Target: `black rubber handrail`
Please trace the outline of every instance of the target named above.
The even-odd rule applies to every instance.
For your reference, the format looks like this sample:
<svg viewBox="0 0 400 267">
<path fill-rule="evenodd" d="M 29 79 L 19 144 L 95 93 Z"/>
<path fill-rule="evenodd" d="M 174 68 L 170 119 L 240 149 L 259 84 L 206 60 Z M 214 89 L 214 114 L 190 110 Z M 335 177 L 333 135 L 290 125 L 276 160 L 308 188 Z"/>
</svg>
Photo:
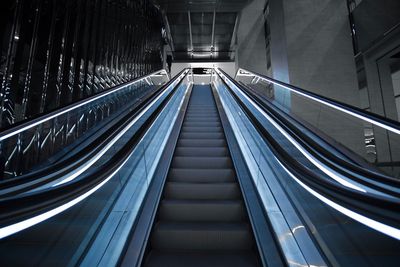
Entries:
<svg viewBox="0 0 400 267">
<path fill-rule="evenodd" d="M 383 128 L 387 130 L 400 135 L 400 124 L 399 122 L 385 117 L 374 113 L 369 112 L 364 110 L 336 100 L 313 93 L 309 91 L 292 85 L 255 72 L 239 68 L 238 71 L 242 70 L 246 72 L 250 73 L 269 82 L 277 85 L 296 93 L 319 102 L 320 103 L 336 109 L 358 118 L 360 119 L 364 118 L 364 120 Z"/>
<path fill-rule="evenodd" d="M 142 77 L 139 77 L 130 81 L 107 89 L 90 96 L 67 105 L 45 113 L 39 114 L 32 118 L 21 121 L 9 126 L 10 127 L 0 129 L 0 142 L 11 136 L 17 135 L 17 134 L 22 132 L 26 127 L 32 127 L 33 124 L 38 125 L 42 122 L 47 121 L 53 118 L 57 117 L 57 115 L 63 114 L 68 111 L 72 110 L 87 104 L 91 102 L 95 99 L 98 99 L 116 91 L 120 90 L 125 87 L 133 84 L 139 82 L 139 81 L 166 70 L 161 69 L 157 71 Z"/>
<path fill-rule="evenodd" d="M 242 101 L 224 80 L 222 79 L 230 93 L 245 112 L 245 115 L 250 119 L 257 130 L 264 139 L 266 144 L 283 165 L 292 173 L 296 175 L 300 181 L 320 194 L 352 210 L 379 221 L 383 221 L 389 225 L 400 228 L 400 200 L 386 197 L 381 195 L 368 194 L 349 188 L 329 179 L 326 179 L 323 175 L 308 168 L 293 158 L 291 154 L 282 147 L 273 137 L 261 122 L 255 116 L 249 108 Z"/>
<path fill-rule="evenodd" d="M 68 155 L 62 159 L 54 163 L 43 167 L 26 174 L 0 181 L 0 189 L 1 190 L 17 186 L 41 178 L 43 178 L 49 175 L 53 175 L 53 177 L 45 179 L 46 181 L 40 184 L 54 180 L 79 167 L 88 159 L 98 152 L 105 144 L 117 134 L 117 128 L 122 128 L 127 120 L 143 108 L 148 103 L 158 95 L 162 90 L 162 88 L 155 91 L 146 97 L 131 111 L 120 119 L 121 124 L 117 123 L 113 125 L 91 143 L 72 155 Z M 0 198 L 4 196 L 0 190 Z M 14 194 L 22 192 L 15 191 Z"/>
<path fill-rule="evenodd" d="M 273 117 L 277 119 L 276 121 L 291 134 L 291 136 L 304 145 L 312 155 L 316 157 L 323 162 L 334 169 L 339 173 L 351 175 L 354 180 L 361 183 L 393 195 L 397 197 L 399 196 L 399 192 L 395 192 L 387 189 L 374 183 L 369 182 L 369 180 L 373 180 L 376 182 L 399 188 L 400 184 L 399 180 L 381 173 L 379 173 L 374 170 L 367 169 L 345 160 L 328 151 L 315 140 L 306 134 L 286 118 L 283 116 L 281 111 L 275 106 L 263 100 L 260 96 L 256 95 L 247 88 L 233 79 L 227 74 L 224 71 L 220 70 L 227 78 L 245 93 L 262 108 L 262 109 Z M 354 176 L 344 169 L 348 168 L 350 172 L 356 173 L 367 178 L 365 179 L 360 179 Z M 327 146 L 331 146 L 328 142 Z M 308 127 L 302 126 L 306 129 Z M 318 137 L 322 140 L 324 138 Z M 313 133 L 313 134 L 318 136 L 317 134 Z"/>
<path fill-rule="evenodd" d="M 287 118 L 274 109 L 277 108 L 267 102 L 261 102 L 261 105 L 265 112 L 276 119 L 278 124 L 282 127 L 298 142 L 307 149 L 307 151 L 319 160 L 339 173 L 351 178 L 353 180 L 385 193 L 392 195 L 396 197 L 400 197 L 400 192 L 386 187 L 386 185 L 397 188 L 400 188 L 400 181 L 394 178 L 378 172 L 364 168 L 350 161 L 340 158 L 327 149 L 305 133 L 295 125 Z M 260 99 L 254 96 L 253 92 L 244 91 L 250 98 L 258 104 L 260 104 Z M 355 177 L 354 173 L 355 173 L 363 177 L 356 176 Z M 303 126 L 304 131 L 309 130 Z"/>
<path fill-rule="evenodd" d="M 102 166 L 93 168 L 86 173 L 71 181 L 60 185 L 56 187 L 30 193 L 19 196 L 12 197 L 0 200 L 0 224 L 1 228 L 35 216 L 67 203 L 91 190 L 100 184 L 123 164 L 133 151 L 138 143 L 157 117 L 159 113 L 169 101 L 179 87 L 179 83 L 166 97 L 158 106 L 154 112 L 146 120 L 135 133 L 131 139 L 105 163 Z M 185 69 L 180 73 L 184 73 Z M 184 80 L 183 78 L 180 83 Z"/>
<path fill-rule="evenodd" d="M 142 101 L 120 120 L 121 123 L 117 123 L 115 124 L 92 142 L 77 153 L 73 155 L 44 168 L 42 168 L 31 173 L 14 178 L 6 180 L 0 182 L 0 190 L 16 187 L 20 185 L 25 185 L 14 190 L 10 190 L 0 195 L 0 198 L 5 198 L 22 193 L 58 179 L 79 167 L 89 158 L 96 154 L 100 150 L 116 135 L 118 134 L 118 130 L 123 128 L 133 117 L 146 107 L 146 105 L 154 99 L 160 94 L 186 70 L 183 70 L 172 79 L 160 88 L 153 92 L 146 98 Z"/>
</svg>

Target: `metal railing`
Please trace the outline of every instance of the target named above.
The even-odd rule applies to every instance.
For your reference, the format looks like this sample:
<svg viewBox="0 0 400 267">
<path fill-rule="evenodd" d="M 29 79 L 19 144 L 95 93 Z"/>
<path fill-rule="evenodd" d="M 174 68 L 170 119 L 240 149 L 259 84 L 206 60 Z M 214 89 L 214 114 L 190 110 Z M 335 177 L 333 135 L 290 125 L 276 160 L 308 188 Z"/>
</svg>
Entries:
<svg viewBox="0 0 400 267">
<path fill-rule="evenodd" d="M 117 116 L 141 101 L 145 97 L 153 91 L 165 84 L 169 79 L 167 72 L 164 69 L 121 85 L 107 90 L 88 98 L 28 121 L 22 123 L 0 133 L 0 178 L 7 179 L 28 173 L 35 167 L 61 152 L 66 147 L 97 131 L 106 124 L 111 122 Z"/>
<path fill-rule="evenodd" d="M 248 70 L 238 69 L 235 79 L 239 83 L 260 95 L 267 101 L 295 119 L 316 134 L 324 138 L 334 146 L 348 151 L 361 157 L 366 164 L 371 164 L 394 177 L 400 177 L 400 149 L 400 123 L 384 117 L 347 104 L 322 96 L 303 89 Z"/>
</svg>

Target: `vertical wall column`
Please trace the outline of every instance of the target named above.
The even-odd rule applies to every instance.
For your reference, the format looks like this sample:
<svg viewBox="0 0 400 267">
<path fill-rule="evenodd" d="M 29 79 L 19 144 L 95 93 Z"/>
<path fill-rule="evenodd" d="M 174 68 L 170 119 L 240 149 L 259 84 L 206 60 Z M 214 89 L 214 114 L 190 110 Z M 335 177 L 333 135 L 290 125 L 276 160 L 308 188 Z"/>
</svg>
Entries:
<svg viewBox="0 0 400 267">
<path fill-rule="evenodd" d="M 263 12 L 265 5 L 265 0 L 254 0 L 241 11 L 237 32 L 237 44 L 236 59 L 237 65 L 243 68 L 259 72 L 262 74 L 266 74 L 267 68 L 267 56 L 264 25 L 265 22 Z"/>
</svg>

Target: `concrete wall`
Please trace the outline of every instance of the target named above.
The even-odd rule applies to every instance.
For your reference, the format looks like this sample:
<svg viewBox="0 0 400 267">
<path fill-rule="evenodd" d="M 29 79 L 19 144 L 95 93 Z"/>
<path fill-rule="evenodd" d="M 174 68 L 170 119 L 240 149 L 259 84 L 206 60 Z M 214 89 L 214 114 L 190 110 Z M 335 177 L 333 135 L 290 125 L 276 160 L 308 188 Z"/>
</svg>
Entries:
<svg viewBox="0 0 400 267">
<path fill-rule="evenodd" d="M 347 8 L 345 0 L 269 0 L 270 52 L 273 77 L 327 97 L 356 106 L 360 106 L 359 92 Z M 365 152 L 363 126 L 361 122 L 331 111 L 286 91 L 275 89 L 275 99 L 287 107 L 291 112 L 309 123 L 324 133 L 363 156 Z M 265 74 L 267 70 L 266 49 L 263 11 L 265 6 L 265 0 L 253 0 L 242 12 L 237 35 L 237 66 Z"/>
<path fill-rule="evenodd" d="M 288 70 L 290 83 L 318 94 L 358 107 L 360 102 L 357 78 L 346 1 L 330 0 L 281 0 L 284 13 L 284 27 L 286 38 L 286 50 L 288 61 Z M 292 94 L 291 100 L 292 112 L 317 128 L 327 135 L 359 154 L 364 156 L 366 152 L 364 145 L 364 126 L 361 121 L 324 107 L 296 95 Z"/>
<path fill-rule="evenodd" d="M 250 70 L 256 71 L 262 74 L 267 74 L 267 61 L 266 54 L 267 56 L 266 48 L 264 26 L 264 20 L 263 11 L 265 4 L 265 0 L 253 0 L 250 4 L 245 7 L 241 12 L 237 30 L 237 40 L 236 61 L 238 66 Z"/>
<path fill-rule="evenodd" d="M 305 0 L 301 1 L 295 0 L 283 0 L 284 18 L 284 27 L 286 34 L 288 61 L 290 79 L 291 83 L 323 95 L 355 106 L 359 106 L 359 99 L 357 79 L 351 35 L 346 4 L 345 0 Z"/>
</svg>

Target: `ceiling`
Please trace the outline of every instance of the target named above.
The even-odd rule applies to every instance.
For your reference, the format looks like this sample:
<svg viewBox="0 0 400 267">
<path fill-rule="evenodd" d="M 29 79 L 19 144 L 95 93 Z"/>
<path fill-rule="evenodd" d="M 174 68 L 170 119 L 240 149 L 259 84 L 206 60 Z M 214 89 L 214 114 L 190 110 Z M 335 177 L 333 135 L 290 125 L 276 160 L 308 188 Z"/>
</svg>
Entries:
<svg viewBox="0 0 400 267">
<path fill-rule="evenodd" d="M 250 0 L 154 0 L 155 4 L 159 7 L 163 14 L 164 21 L 169 34 L 170 44 L 174 61 L 229 61 L 234 59 L 234 49 L 235 33 L 237 25 L 238 13 Z"/>
</svg>

